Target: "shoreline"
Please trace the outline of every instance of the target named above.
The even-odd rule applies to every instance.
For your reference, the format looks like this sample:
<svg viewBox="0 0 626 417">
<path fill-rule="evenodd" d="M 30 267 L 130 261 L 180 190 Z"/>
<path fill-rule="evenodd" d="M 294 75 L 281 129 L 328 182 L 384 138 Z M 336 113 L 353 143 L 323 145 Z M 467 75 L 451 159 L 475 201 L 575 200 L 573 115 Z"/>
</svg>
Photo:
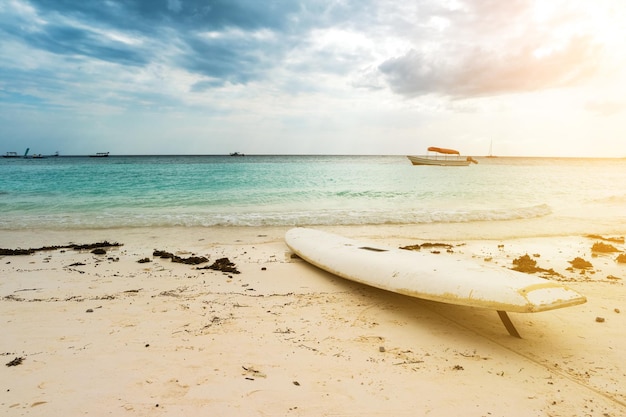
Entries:
<svg viewBox="0 0 626 417">
<path fill-rule="evenodd" d="M 529 238 L 554 238 L 597 234 L 602 235 L 626 236 L 626 225 L 613 221 L 599 222 L 598 220 L 573 222 L 570 218 L 550 219 L 551 227 L 547 227 L 546 219 L 540 218 L 489 221 L 457 222 L 446 222 L 411 224 L 349 225 L 302 225 L 357 238 L 388 239 L 421 239 L 425 240 L 442 239 L 457 241 L 468 240 L 509 240 Z M 39 246 L 46 244 L 59 245 L 96 239 L 114 241 L 119 236 L 140 244 L 148 240 L 178 240 L 182 234 L 186 237 L 182 242 L 207 240 L 213 243 L 256 242 L 263 236 L 267 240 L 282 241 L 286 231 L 299 225 L 269 226 L 156 226 L 85 228 L 56 228 L 0 229 L 0 248 L 21 248 Z"/>
<path fill-rule="evenodd" d="M 591 254 L 592 239 L 582 235 L 554 236 L 528 235 L 515 237 L 477 230 L 469 233 L 461 227 L 389 226 L 320 227 L 344 235 L 396 247 L 435 239 L 452 244 L 452 251 L 434 255 L 511 267 L 512 260 L 526 253 L 532 255 L 540 267 L 560 272 L 563 283 L 588 297 L 587 304 L 547 312 L 509 315 L 524 339 L 510 338 L 494 311 L 437 303 L 406 297 L 346 281 L 317 269 L 292 256 L 282 239 L 288 227 L 115 229 L 59 231 L 3 231 L 0 235 L 0 248 L 90 243 L 104 240 L 124 244 L 102 255 L 70 250 L 41 251 L 31 255 L 0 257 L 0 311 L 4 332 L 0 347 L 4 363 L 23 357 L 20 365 L 0 367 L 0 379 L 4 381 L 0 404 L 6 415 L 178 415 L 223 414 L 247 416 L 282 415 L 419 415 L 567 415 L 618 416 L 626 410 L 626 376 L 621 366 L 626 360 L 626 289 L 626 265 L 615 262 L 615 254 Z M 203 270 L 151 256 L 155 248 L 183 256 L 207 256 L 211 262 L 224 256 L 235 264 L 240 274 Z M 568 269 L 576 256 L 592 262 L 590 270 Z M 149 263 L 137 263 L 147 256 Z"/>
</svg>

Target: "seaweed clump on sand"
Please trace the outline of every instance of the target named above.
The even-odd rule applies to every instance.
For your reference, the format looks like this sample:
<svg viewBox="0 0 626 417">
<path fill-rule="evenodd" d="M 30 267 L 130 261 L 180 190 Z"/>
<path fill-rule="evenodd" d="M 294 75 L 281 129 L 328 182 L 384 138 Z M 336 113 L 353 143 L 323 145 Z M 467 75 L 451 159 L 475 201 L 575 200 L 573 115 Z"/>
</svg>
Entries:
<svg viewBox="0 0 626 417">
<path fill-rule="evenodd" d="M 6 364 L 7 367 L 18 366 L 16 365 L 21 365 L 24 359 L 23 357 L 16 357 L 16 358 L 7 363 Z"/>
<path fill-rule="evenodd" d="M 213 264 L 203 267 L 196 269 L 208 269 L 215 270 L 228 273 L 238 274 L 241 272 L 237 270 L 236 265 L 227 258 L 221 258 L 216 260 Z"/>
<path fill-rule="evenodd" d="M 104 242 L 99 242 L 87 244 L 77 244 L 59 245 L 45 246 L 36 248 L 20 249 L 22 248 L 14 249 L 10 249 L 0 248 L 0 255 L 7 256 L 29 255 L 37 252 L 46 251 L 50 251 L 62 249 L 85 250 L 95 250 L 110 247 L 118 247 L 123 245 L 115 242 L 102 241 Z"/>
<path fill-rule="evenodd" d="M 107 241 L 105 241 L 101 242 L 88 244 L 77 245 L 79 244 L 71 244 L 64 248 L 67 248 L 77 250 L 93 250 L 105 248 L 110 247 L 117 247 L 122 246 L 122 244 L 115 242 L 111 243 Z"/>
<path fill-rule="evenodd" d="M 610 253 L 619 252 L 619 250 L 615 247 L 613 245 L 607 244 L 601 242 L 597 242 L 593 244 L 592 248 L 592 252 L 601 253 Z"/>
<path fill-rule="evenodd" d="M 567 261 L 572 265 L 572 268 L 585 270 L 586 269 L 593 268 L 593 266 L 590 262 L 583 259 L 579 257 L 577 257 L 571 261 Z"/>
<path fill-rule="evenodd" d="M 453 245 L 445 243 L 434 243 L 426 242 L 422 244 L 417 244 L 400 247 L 400 249 L 407 250 L 415 251 L 419 251 L 423 248 L 433 249 L 430 251 L 437 254 L 441 252 L 436 249 L 441 248 L 445 249 L 449 253 L 453 253 L 452 249 Z"/>
<path fill-rule="evenodd" d="M 624 237 L 604 237 L 600 235 L 592 234 L 590 235 L 585 236 L 592 239 L 602 240 L 620 244 L 624 244 L 626 242 L 625 241 Z"/>
<path fill-rule="evenodd" d="M 622 253 L 616 257 L 616 262 L 621 263 L 626 263 L 626 253 Z"/>
<path fill-rule="evenodd" d="M 541 268 L 537 266 L 537 262 L 533 259 L 527 254 L 526 254 L 517 258 L 512 261 L 514 267 L 510 269 L 520 272 L 531 274 L 539 272 L 544 273 L 550 275 L 560 276 L 561 275 L 552 269 L 547 269 Z"/>
<path fill-rule="evenodd" d="M 35 252 L 37 250 L 35 249 L 12 249 L 0 248 L 0 256 L 8 256 L 25 255 L 29 255 Z"/>
<path fill-rule="evenodd" d="M 192 256 L 187 258 L 183 258 L 176 255 L 170 252 L 159 250 L 154 250 L 153 255 L 159 257 L 163 259 L 171 259 L 172 262 L 176 263 L 180 263 L 190 265 L 196 265 L 208 262 L 208 258 L 200 256 Z"/>
</svg>

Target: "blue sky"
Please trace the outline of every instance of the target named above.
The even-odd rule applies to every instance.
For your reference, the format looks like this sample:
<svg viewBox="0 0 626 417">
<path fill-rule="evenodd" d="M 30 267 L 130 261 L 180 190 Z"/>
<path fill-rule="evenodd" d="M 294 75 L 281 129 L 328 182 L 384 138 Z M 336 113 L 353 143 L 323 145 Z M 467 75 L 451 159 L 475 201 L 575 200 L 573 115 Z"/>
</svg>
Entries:
<svg viewBox="0 0 626 417">
<path fill-rule="evenodd" d="M 220 154 L 235 151 L 258 154 L 422 154 L 428 145 L 460 149 L 463 154 L 484 155 L 492 142 L 495 155 L 543 156 L 626 156 L 626 30 L 626 5 L 620 0 L 569 1 L 485 0 L 265 0 L 5 0 L 0 3 L 0 153 L 30 149 L 36 153 L 86 154 L 103 151 L 119 154 Z"/>
</svg>

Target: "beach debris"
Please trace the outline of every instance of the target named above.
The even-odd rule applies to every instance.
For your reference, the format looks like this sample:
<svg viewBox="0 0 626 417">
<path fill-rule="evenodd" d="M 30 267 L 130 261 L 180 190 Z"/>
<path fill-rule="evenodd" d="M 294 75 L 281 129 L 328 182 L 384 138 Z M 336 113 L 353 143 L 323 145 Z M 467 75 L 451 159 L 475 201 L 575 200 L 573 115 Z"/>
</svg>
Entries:
<svg viewBox="0 0 626 417">
<path fill-rule="evenodd" d="M 615 308 L 614 311 L 614 312 L 619 314 L 620 313 L 620 309 L 619 308 Z"/>
<path fill-rule="evenodd" d="M 242 364 L 242 368 L 246 371 L 242 374 L 245 375 L 256 377 L 265 378 L 268 376 L 266 374 L 260 371 L 255 369 L 251 366 L 243 366 Z M 246 379 L 253 380 L 254 380 L 254 378 L 246 377 Z"/>
<path fill-rule="evenodd" d="M 80 262 L 76 262 L 74 263 L 67 266 L 69 267 L 84 266 L 87 264 Z"/>
<path fill-rule="evenodd" d="M 561 275 L 552 269 L 547 269 L 541 268 L 537 266 L 537 262 L 533 259 L 527 254 L 526 254 L 517 258 L 512 261 L 514 267 L 510 269 L 520 272 L 531 274 L 539 272 L 544 273 L 550 275 L 554 275 L 559 276 Z"/>
<path fill-rule="evenodd" d="M 224 258 L 217 259 L 214 263 L 208 266 L 196 268 L 200 270 L 203 269 L 208 269 L 215 270 L 227 273 L 239 274 L 240 273 L 237 269 L 235 264 L 228 259 L 229 258 L 224 257 Z"/>
<path fill-rule="evenodd" d="M 11 362 L 6 363 L 6 366 L 9 367 L 20 365 L 23 363 L 24 358 L 22 357 L 17 357 L 10 361 Z"/>
<path fill-rule="evenodd" d="M 102 248 L 96 248 L 91 251 L 92 254 L 100 255 L 104 255 L 106 254 L 106 250 Z"/>
<path fill-rule="evenodd" d="M 161 258 L 162 259 L 171 259 L 172 262 L 177 263 L 181 263 L 191 265 L 196 265 L 208 262 L 209 259 L 205 257 L 192 256 L 185 258 L 178 256 L 170 252 L 165 251 L 161 250 L 154 250 L 153 255 Z"/>
<path fill-rule="evenodd" d="M 43 288 L 26 288 L 22 289 L 19 289 L 14 291 L 14 293 L 18 292 L 35 291 L 41 290 Z"/>
<path fill-rule="evenodd" d="M 604 237 L 600 235 L 592 234 L 585 236 L 588 238 L 594 239 L 607 241 L 615 243 L 623 244 L 626 242 L 625 241 L 624 237 Z"/>
<path fill-rule="evenodd" d="M 163 291 L 158 295 L 162 296 L 166 296 L 178 298 L 182 295 L 178 294 L 183 292 L 188 288 L 184 287 L 183 288 L 179 288 L 176 290 L 169 290 Z M 174 291 L 178 291 L 178 293 L 176 292 Z"/>
<path fill-rule="evenodd" d="M 147 257 L 145 258 L 140 259 L 136 262 L 141 263 L 147 263 L 151 262 L 150 258 Z"/>
<path fill-rule="evenodd" d="M 595 321 L 599 323 L 601 323 L 605 322 L 605 318 L 601 317 L 597 316 L 599 317 L 596 317 Z"/>
<path fill-rule="evenodd" d="M 37 250 L 31 249 L 10 249 L 0 248 L 0 255 L 6 256 L 25 255 L 29 255 L 35 252 Z"/>
<path fill-rule="evenodd" d="M 62 249 L 85 250 L 102 248 L 111 247 L 118 247 L 123 245 L 115 242 L 111 243 L 107 241 L 102 242 L 87 244 L 77 244 L 61 245 L 45 246 L 37 248 L 33 248 L 23 249 L 20 248 L 16 249 L 10 249 L 0 248 L 0 255 L 8 256 L 27 255 L 33 254 L 37 252 L 44 251 L 49 251 Z"/>
<path fill-rule="evenodd" d="M 612 245 L 603 243 L 601 242 L 597 242 L 593 244 L 592 248 L 592 252 L 607 253 L 620 252 L 617 248 Z"/>
<path fill-rule="evenodd" d="M 593 266 L 590 262 L 583 259 L 579 257 L 577 257 L 571 261 L 567 261 L 572 265 L 572 268 L 580 269 L 584 269 L 593 268 Z"/>
<path fill-rule="evenodd" d="M 513 264 L 517 267 L 512 269 L 522 272 L 537 272 L 538 268 L 536 266 L 537 262 L 531 259 L 528 254 L 522 256 L 513 260 Z"/>
<path fill-rule="evenodd" d="M 617 256 L 616 261 L 616 262 L 621 263 L 626 263 L 626 255 L 625 253 L 621 253 L 621 254 Z"/>
<path fill-rule="evenodd" d="M 455 370 L 464 370 L 464 368 L 460 365 L 456 364 L 458 365 L 454 365 L 452 369 Z"/>
<path fill-rule="evenodd" d="M 452 249 L 453 245 L 445 243 L 434 243 L 426 242 L 422 244 L 417 244 L 400 247 L 400 249 L 408 250 L 419 251 L 423 248 L 426 249 L 444 248 L 449 253 L 453 253 Z M 441 253 L 436 250 L 432 250 L 433 253 Z"/>
<path fill-rule="evenodd" d="M 173 257 L 174 255 L 171 253 L 166 251 L 158 250 L 155 249 L 153 252 L 153 256 L 162 258 L 163 259 L 168 259 Z"/>
<path fill-rule="evenodd" d="M 282 334 L 288 334 L 295 333 L 291 328 L 287 327 L 286 329 L 278 329 L 273 332 L 273 333 Z M 236 305 L 237 307 L 241 307 L 240 305 Z"/>
<path fill-rule="evenodd" d="M 94 311 L 94 310 L 90 308 L 86 310 L 86 313 L 93 313 Z"/>
<path fill-rule="evenodd" d="M 294 380 L 293 382 L 292 380 L 293 385 L 298 386 L 300 386 L 300 383 L 299 382 Z"/>
<path fill-rule="evenodd" d="M 101 242 L 88 244 L 76 245 L 78 244 L 71 244 L 65 247 L 66 248 L 77 250 L 88 250 L 92 249 L 103 248 L 118 247 L 123 246 L 122 244 L 115 242 L 111 243 L 107 241 L 106 241 Z"/>
</svg>

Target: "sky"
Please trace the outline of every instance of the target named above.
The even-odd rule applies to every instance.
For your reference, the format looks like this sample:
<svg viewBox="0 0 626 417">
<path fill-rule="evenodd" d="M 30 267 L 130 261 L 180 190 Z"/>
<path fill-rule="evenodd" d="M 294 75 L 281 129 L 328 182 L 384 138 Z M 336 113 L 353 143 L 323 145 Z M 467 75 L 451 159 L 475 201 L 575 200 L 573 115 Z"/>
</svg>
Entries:
<svg viewBox="0 0 626 417">
<path fill-rule="evenodd" d="M 424 154 L 428 145 L 458 149 L 462 154 L 512 156 L 626 157 L 626 2 L 618 0 L 152 0 L 0 0 L 0 153 L 31 149 L 31 153 L 77 155 L 108 151 L 112 154 L 224 154 L 237 151 L 248 154 Z"/>
</svg>

